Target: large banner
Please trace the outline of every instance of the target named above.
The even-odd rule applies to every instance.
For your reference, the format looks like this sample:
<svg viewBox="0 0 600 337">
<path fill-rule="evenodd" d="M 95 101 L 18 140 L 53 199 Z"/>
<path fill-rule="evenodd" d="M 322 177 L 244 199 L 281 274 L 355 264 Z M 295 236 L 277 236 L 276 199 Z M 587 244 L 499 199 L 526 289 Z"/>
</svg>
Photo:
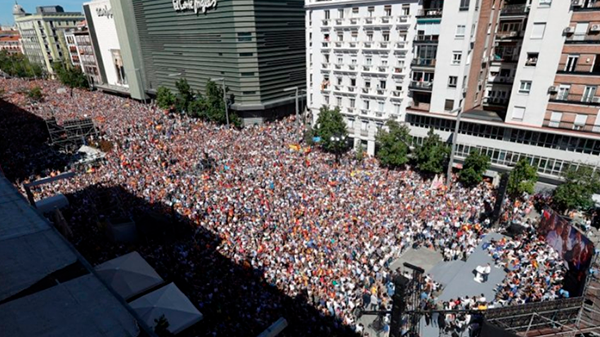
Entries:
<svg viewBox="0 0 600 337">
<path fill-rule="evenodd" d="M 570 297 L 581 296 L 584 289 L 588 269 L 595 251 L 593 243 L 579 231 L 572 227 L 570 219 L 561 216 L 552 210 L 543 210 L 541 221 L 537 232 L 544 237 L 546 241 L 563 259 L 569 271 L 565 274 L 564 286 L 565 290 L 569 291 Z"/>
</svg>

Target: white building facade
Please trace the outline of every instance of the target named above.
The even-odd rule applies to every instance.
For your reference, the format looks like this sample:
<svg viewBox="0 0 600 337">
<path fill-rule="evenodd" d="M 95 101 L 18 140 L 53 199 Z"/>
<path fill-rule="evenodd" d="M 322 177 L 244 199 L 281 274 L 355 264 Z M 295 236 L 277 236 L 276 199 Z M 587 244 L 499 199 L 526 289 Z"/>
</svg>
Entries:
<svg viewBox="0 0 600 337">
<path fill-rule="evenodd" d="M 101 76 L 101 82 L 97 84 L 98 87 L 106 89 L 127 92 L 129 87 L 127 78 L 121 55 L 121 48 L 110 0 L 96 0 L 84 4 L 84 13 L 87 18 L 94 49 L 96 55 Z"/>
<path fill-rule="evenodd" d="M 308 106 L 315 121 L 321 107 L 339 108 L 347 123 L 350 136 L 356 146 L 361 146 L 371 153 L 375 152 L 375 135 L 388 119 L 403 121 L 410 75 L 410 66 L 413 56 L 412 50 L 416 32 L 414 28 L 419 7 L 417 0 L 389 1 L 350 1 L 338 0 L 324 1 L 308 0 L 306 4 L 307 14 L 306 24 L 307 56 L 307 88 Z"/>
</svg>

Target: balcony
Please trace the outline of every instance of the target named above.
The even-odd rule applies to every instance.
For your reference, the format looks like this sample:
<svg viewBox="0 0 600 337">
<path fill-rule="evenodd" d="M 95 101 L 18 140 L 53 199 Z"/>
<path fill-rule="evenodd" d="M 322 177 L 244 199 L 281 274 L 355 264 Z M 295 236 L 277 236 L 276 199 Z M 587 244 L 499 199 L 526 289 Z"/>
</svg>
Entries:
<svg viewBox="0 0 600 337">
<path fill-rule="evenodd" d="M 398 49 L 406 50 L 408 47 L 408 43 L 404 41 L 402 42 L 396 42 L 395 44 L 395 48 Z"/>
<path fill-rule="evenodd" d="M 396 20 L 396 23 L 402 25 L 404 24 L 408 25 L 409 23 L 409 15 L 400 15 L 402 16 L 398 16 Z"/>
<path fill-rule="evenodd" d="M 329 63 L 322 63 L 322 68 L 325 69 L 329 69 L 330 65 Z"/>
<path fill-rule="evenodd" d="M 357 18 L 350 18 L 349 20 L 351 25 L 357 25 L 359 23 L 359 19 Z"/>
<path fill-rule="evenodd" d="M 392 19 L 391 16 L 383 16 L 379 18 L 379 23 L 384 24 L 390 24 L 392 23 Z"/>
<path fill-rule="evenodd" d="M 401 77 L 405 76 L 404 69 L 404 68 L 399 67 L 395 67 L 392 74 L 393 77 Z"/>
<path fill-rule="evenodd" d="M 357 89 L 357 88 L 353 86 L 349 86 L 346 88 L 347 92 L 351 93 L 355 93 Z"/>
<path fill-rule="evenodd" d="M 403 97 L 403 92 L 401 91 L 392 91 L 391 94 L 391 100 L 396 101 L 402 101 Z"/>
<path fill-rule="evenodd" d="M 578 94 L 560 93 L 559 93 L 550 98 L 550 102 L 558 103 L 575 104 L 583 105 L 600 106 L 600 96 L 584 95 Z"/>
<path fill-rule="evenodd" d="M 586 5 L 585 1 L 581 0 L 573 0 L 571 1 L 572 9 L 574 12 L 585 11 L 596 11 L 600 10 L 600 2 L 595 1 L 595 2 L 590 1 Z"/>
<path fill-rule="evenodd" d="M 512 16 L 510 17 L 519 16 L 526 16 L 529 11 L 529 7 L 525 4 L 515 4 L 511 5 L 506 5 L 501 11 L 501 17 L 507 17 Z"/>
<path fill-rule="evenodd" d="M 557 74 L 567 75 L 586 76 L 600 76 L 600 69 L 594 68 L 589 69 L 585 70 L 581 67 L 577 67 L 573 70 L 557 70 Z M 564 63 L 560 63 L 557 69 L 566 69 L 567 67 L 568 66 Z"/>
<path fill-rule="evenodd" d="M 329 26 L 330 22 L 329 21 L 331 20 L 327 19 L 323 19 L 325 20 L 322 20 L 322 26 Z"/>
<path fill-rule="evenodd" d="M 366 17 L 368 18 L 364 18 L 364 24 L 367 25 L 371 25 L 375 24 L 376 19 L 373 17 Z"/>
<path fill-rule="evenodd" d="M 416 58 L 414 58 L 411 63 L 412 66 L 429 67 L 435 67 L 436 61 L 436 59 Z"/>
<path fill-rule="evenodd" d="M 418 43 L 437 43 L 439 39 L 439 35 L 416 35 L 414 41 Z"/>
<path fill-rule="evenodd" d="M 414 100 L 410 106 L 410 108 L 411 108 L 415 110 L 427 111 L 427 113 L 430 109 L 430 103 L 421 102 L 415 101 Z"/>
<path fill-rule="evenodd" d="M 565 44 L 600 44 L 600 25 L 593 25 L 590 29 L 590 34 L 586 33 L 580 34 L 579 33 L 575 34 L 568 33 L 567 38 L 566 36 Z"/>
<path fill-rule="evenodd" d="M 523 36 L 524 31 L 498 31 L 496 34 L 496 38 L 502 40 L 515 39 L 524 37 Z"/>
<path fill-rule="evenodd" d="M 512 77 L 506 77 L 496 76 L 494 77 L 489 79 L 488 82 L 488 83 L 497 84 L 501 84 L 512 85 L 514 81 L 514 78 Z"/>
<path fill-rule="evenodd" d="M 338 49 L 343 47 L 343 42 L 335 42 L 334 45 L 335 48 Z"/>
<path fill-rule="evenodd" d="M 348 71 L 350 71 L 354 72 L 358 71 L 358 66 L 354 64 L 350 65 L 348 65 Z"/>
<path fill-rule="evenodd" d="M 442 8 L 432 8 L 428 9 L 423 9 L 419 10 L 416 16 L 418 18 L 441 18 L 442 16 Z"/>
<path fill-rule="evenodd" d="M 510 101 L 506 98 L 494 97 L 486 97 L 483 99 L 483 103 L 484 105 L 503 106 L 507 106 L 509 102 Z"/>
<path fill-rule="evenodd" d="M 368 49 L 369 49 L 373 48 L 374 44 L 373 42 L 365 42 L 364 41 L 363 48 Z"/>
<path fill-rule="evenodd" d="M 421 81 L 411 81 L 409 87 L 411 89 L 422 90 L 426 91 L 430 91 L 432 90 L 433 82 Z"/>
<path fill-rule="evenodd" d="M 390 48 L 390 42 L 380 42 L 376 44 L 376 49 L 387 50 Z"/>
<path fill-rule="evenodd" d="M 321 49 L 330 49 L 330 43 L 328 42 L 322 42 L 322 46 Z"/>
<path fill-rule="evenodd" d="M 382 89 L 367 88 L 363 88 L 361 94 L 361 95 L 366 96 L 382 97 L 386 97 L 386 90 Z"/>
<path fill-rule="evenodd" d="M 500 54 L 494 54 L 491 61 L 494 62 L 513 63 L 519 62 L 518 61 L 518 54 L 506 53 L 502 53 Z"/>
</svg>

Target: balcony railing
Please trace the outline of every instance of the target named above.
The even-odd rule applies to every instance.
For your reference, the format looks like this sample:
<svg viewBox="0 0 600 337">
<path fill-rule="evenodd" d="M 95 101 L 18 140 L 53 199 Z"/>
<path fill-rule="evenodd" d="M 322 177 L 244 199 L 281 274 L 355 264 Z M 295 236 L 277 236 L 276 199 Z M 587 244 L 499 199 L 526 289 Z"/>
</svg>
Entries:
<svg viewBox="0 0 600 337">
<path fill-rule="evenodd" d="M 561 93 L 560 92 L 552 97 L 551 97 L 550 101 L 555 102 L 563 102 L 571 104 L 576 104 L 589 105 L 600 106 L 600 96 L 584 95 L 579 94 Z"/>
<path fill-rule="evenodd" d="M 354 93 L 356 91 L 356 87 L 352 86 L 348 86 L 347 89 L 348 92 L 350 92 Z"/>
<path fill-rule="evenodd" d="M 402 91 L 392 91 L 392 96 L 395 97 L 402 97 Z"/>
<path fill-rule="evenodd" d="M 408 24 L 409 18 L 409 16 L 407 15 L 402 15 L 398 17 L 397 18 L 396 22 L 400 24 Z"/>
<path fill-rule="evenodd" d="M 586 69 L 582 69 L 582 67 L 577 67 L 576 66 L 574 70 L 563 70 L 567 68 L 565 63 L 559 63 L 557 74 L 570 74 L 580 76 L 600 76 L 600 70 L 598 69 L 591 68 Z"/>
<path fill-rule="evenodd" d="M 415 41 L 417 42 L 430 43 L 437 43 L 439 39 L 439 35 L 416 35 L 415 37 Z"/>
<path fill-rule="evenodd" d="M 374 43 L 372 42 L 365 42 L 363 47 L 367 49 L 369 49 L 373 47 Z"/>
<path fill-rule="evenodd" d="M 395 44 L 395 48 L 398 49 L 405 49 L 407 47 L 407 43 L 405 42 L 398 42 Z"/>
<path fill-rule="evenodd" d="M 595 31 L 595 33 L 591 31 L 592 34 L 583 33 L 582 35 L 581 33 L 569 34 L 567 35 L 565 43 L 568 44 L 600 44 L 600 34 L 597 33 L 600 32 L 600 25 L 598 25 L 598 27 Z"/>
<path fill-rule="evenodd" d="M 505 53 L 501 53 L 499 54 L 494 54 L 491 61 L 494 62 L 518 62 L 518 55 Z"/>
<path fill-rule="evenodd" d="M 515 4 L 511 5 L 505 5 L 501 12 L 501 16 L 513 16 L 524 15 L 528 13 L 529 11 L 529 7 L 525 4 Z"/>
<path fill-rule="evenodd" d="M 412 65 L 421 66 L 435 66 L 436 60 L 436 59 L 417 58 L 414 58 L 411 63 Z"/>
<path fill-rule="evenodd" d="M 501 39 L 507 39 L 518 38 L 523 36 L 523 32 L 521 31 L 498 31 L 496 34 L 496 38 Z"/>
<path fill-rule="evenodd" d="M 419 10 L 416 16 L 417 18 L 422 17 L 441 17 L 442 15 L 442 8 L 431 8 L 429 9 L 423 9 Z"/>
<path fill-rule="evenodd" d="M 322 42 L 322 48 L 328 48 L 330 47 L 329 42 Z"/>
<path fill-rule="evenodd" d="M 330 64 L 328 63 L 322 63 L 322 68 L 327 69 L 329 68 Z"/>
<path fill-rule="evenodd" d="M 418 89 L 431 90 L 432 88 L 433 82 L 421 81 L 411 81 L 410 84 L 410 88 Z"/>
<path fill-rule="evenodd" d="M 513 77 L 495 76 L 497 77 L 490 78 L 488 82 L 491 83 L 510 84 L 511 84 L 514 82 L 514 78 Z"/>
<path fill-rule="evenodd" d="M 391 23 L 391 16 L 381 16 L 383 17 L 379 17 L 381 18 L 379 19 L 381 23 L 386 24 Z"/>
<path fill-rule="evenodd" d="M 508 105 L 509 101 L 507 98 L 493 97 L 485 97 L 483 100 L 483 104 L 486 105 L 493 105 L 504 106 Z"/>
<path fill-rule="evenodd" d="M 370 72 L 372 70 L 372 66 L 368 65 L 362 67 L 363 71 L 368 72 Z"/>
<path fill-rule="evenodd" d="M 581 0 L 572 0 L 572 10 L 576 12 L 577 11 L 589 11 L 600 10 L 600 2 L 594 1 L 589 1 L 586 5 L 585 1 Z"/>
<path fill-rule="evenodd" d="M 378 44 L 378 48 L 381 49 L 389 49 L 390 43 L 388 42 L 381 42 L 379 43 Z"/>
</svg>

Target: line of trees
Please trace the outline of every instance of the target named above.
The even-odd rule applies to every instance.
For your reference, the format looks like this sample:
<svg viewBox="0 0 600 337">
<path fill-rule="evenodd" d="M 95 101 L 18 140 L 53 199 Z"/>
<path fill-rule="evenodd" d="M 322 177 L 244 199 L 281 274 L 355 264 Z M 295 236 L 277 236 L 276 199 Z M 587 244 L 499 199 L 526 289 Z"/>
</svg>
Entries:
<svg viewBox="0 0 600 337">
<path fill-rule="evenodd" d="M 156 104 L 162 109 L 174 111 L 186 114 L 191 117 L 198 118 L 220 124 L 225 124 L 227 120 L 224 98 L 223 88 L 215 82 L 210 80 L 207 82 L 204 95 L 199 91 L 194 92 L 187 80 L 183 78 L 177 81 L 175 85 L 177 92 L 173 93 L 169 88 L 162 86 L 157 89 Z M 230 124 L 240 127 L 242 125 L 241 120 L 234 112 L 229 111 L 229 120 Z M 230 94 L 227 99 L 227 105 L 233 104 L 234 100 L 234 96 Z M 226 92 L 229 92 L 229 88 L 225 87 Z"/>
<path fill-rule="evenodd" d="M 43 69 L 40 64 L 31 63 L 25 55 L 21 54 L 9 54 L 5 49 L 0 52 L 0 69 L 5 73 L 10 76 L 25 78 L 41 78 L 44 74 Z"/>
<path fill-rule="evenodd" d="M 426 174 L 438 174 L 443 173 L 449 163 L 450 146 L 442 140 L 431 128 L 422 143 L 411 148 L 413 140 L 410 135 L 408 127 L 393 121 L 388 121 L 385 128 L 381 128 L 376 136 L 376 156 L 382 166 L 392 169 L 403 168 L 410 160 L 422 172 Z M 588 209 L 594 206 L 593 194 L 600 193 L 600 172 L 594 171 L 592 167 L 580 164 L 577 168 L 571 167 L 563 170 L 562 178 L 563 182 L 555 190 L 553 194 L 553 206 L 562 211 L 567 211 L 575 209 Z M 338 108 L 332 109 L 322 107 L 314 130 L 308 130 L 306 139 L 310 141 L 315 136 L 320 138 L 320 145 L 326 151 L 333 152 L 339 150 L 339 144 L 333 144 L 330 138 L 334 135 L 343 135 L 347 139 L 346 125 Z M 512 198 L 519 198 L 526 194 L 533 194 L 538 180 L 538 168 L 531 164 L 531 159 L 523 158 L 510 170 L 506 193 Z M 471 187 L 483 182 L 484 174 L 491 166 L 490 157 L 482 153 L 479 149 L 474 149 L 465 159 L 462 169 L 458 174 L 458 179 L 464 186 Z M 347 142 L 343 145 L 345 150 L 351 148 Z"/>
<path fill-rule="evenodd" d="M 86 76 L 79 67 L 73 67 L 72 65 L 62 62 L 56 62 L 52 65 L 55 73 L 59 81 L 64 85 L 70 88 L 70 95 L 72 96 L 74 88 L 84 89 L 89 88 L 89 84 L 88 80 Z"/>
</svg>

